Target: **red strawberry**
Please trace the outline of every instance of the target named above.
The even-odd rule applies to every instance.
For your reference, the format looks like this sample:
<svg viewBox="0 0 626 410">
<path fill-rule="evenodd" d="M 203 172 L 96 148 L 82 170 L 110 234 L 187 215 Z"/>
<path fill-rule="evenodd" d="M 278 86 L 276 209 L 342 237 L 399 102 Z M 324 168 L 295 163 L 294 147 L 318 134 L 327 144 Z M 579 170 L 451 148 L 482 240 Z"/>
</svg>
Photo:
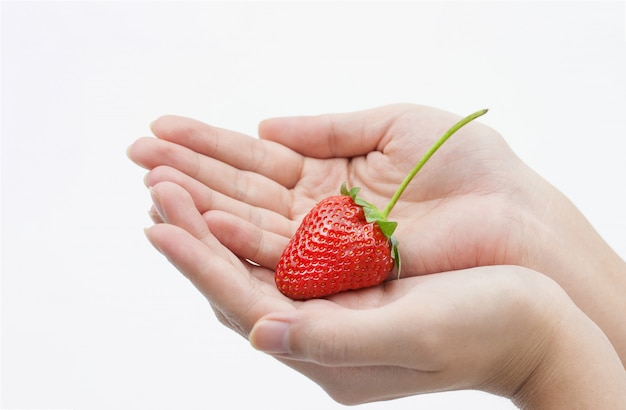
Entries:
<svg viewBox="0 0 626 410">
<path fill-rule="evenodd" d="M 279 291 L 293 299 L 307 299 L 326 296 L 343 291 L 377 285 L 388 277 L 394 266 L 393 247 L 391 240 L 383 233 L 379 223 L 366 221 L 364 208 L 355 202 L 358 188 L 352 188 L 352 197 L 343 184 L 342 189 L 342 196 L 332 196 L 321 201 L 307 214 L 285 250 L 277 266 L 275 278 Z"/>
<path fill-rule="evenodd" d="M 400 278 L 400 260 L 396 240 L 392 235 L 398 223 L 386 220 L 388 215 L 412 179 L 440 146 L 453 134 L 464 125 L 488 111 L 482 110 L 464 118 L 451 127 L 430 149 L 407 176 L 383 211 L 357 196 L 360 188 L 354 187 L 348 191 L 345 182 L 341 188 L 341 196 L 332 196 L 321 201 L 306 215 L 297 231 L 286 247 L 276 267 L 275 280 L 278 289 L 287 296 L 296 300 L 302 300 L 327 296 L 347 290 L 353 290 L 378 285 L 390 275 L 395 263 Z"/>
</svg>

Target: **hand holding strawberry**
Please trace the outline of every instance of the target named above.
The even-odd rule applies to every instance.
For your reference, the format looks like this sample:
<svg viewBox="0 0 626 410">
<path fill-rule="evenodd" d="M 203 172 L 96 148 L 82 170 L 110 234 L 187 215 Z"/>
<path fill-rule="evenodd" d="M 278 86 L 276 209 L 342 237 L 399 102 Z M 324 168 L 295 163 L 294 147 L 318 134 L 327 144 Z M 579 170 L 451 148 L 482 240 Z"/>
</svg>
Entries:
<svg viewBox="0 0 626 410">
<path fill-rule="evenodd" d="M 582 216 L 571 213 L 553 189 L 522 164 L 495 132 L 477 123 L 436 159 L 438 165 L 424 170 L 420 182 L 407 190 L 393 214 L 403 227 L 404 281 L 297 303 L 279 293 L 273 280 L 274 266 L 296 228 L 291 221 L 300 220 L 311 202 L 329 195 L 344 180 L 356 181 L 379 203 L 390 197 L 405 172 L 411 167 L 429 136 L 440 134 L 455 117 L 426 107 L 392 106 L 361 113 L 274 120 L 261 126 L 262 141 L 179 117 L 165 117 L 153 126 L 158 139 L 144 138 L 135 143 L 128 153 L 137 163 L 151 169 L 145 181 L 152 189 L 158 224 L 146 231 L 149 239 L 207 297 L 220 321 L 318 384 L 337 400 L 347 403 L 387 400 L 412 394 L 463 388 L 480 388 L 504 395 L 519 391 L 532 355 L 538 355 L 538 364 L 555 374 L 570 378 L 562 383 L 540 383 L 534 387 L 570 386 L 565 396 L 580 406 L 582 393 L 591 390 L 592 407 L 610 407 L 605 400 L 623 395 L 623 367 L 606 365 L 607 355 L 615 362 L 615 354 L 603 335 L 597 339 L 604 345 L 575 352 L 575 368 L 584 370 L 580 380 L 570 368 L 557 371 L 546 360 L 529 336 L 554 335 L 534 326 L 556 318 L 562 331 L 565 318 L 576 327 L 589 324 L 576 306 L 541 275 L 511 266 L 462 270 L 476 264 L 539 264 L 543 237 L 524 224 L 524 236 L 520 236 L 516 221 L 535 223 L 533 202 L 550 197 L 552 209 L 565 213 L 559 220 L 539 206 L 540 216 L 558 232 L 563 226 L 581 229 L 574 238 L 590 237 Z M 582 280 L 586 293 L 579 306 L 612 307 L 624 299 L 618 288 L 598 274 L 596 287 Z M 557 240 L 548 252 L 552 263 L 544 274 L 554 274 L 563 269 L 574 286 L 578 267 L 563 262 Z M 585 343 L 600 330 L 592 323 L 590 327 L 557 341 L 555 354 L 567 353 L 563 343 Z M 555 311 L 556 300 L 573 306 L 575 317 Z M 606 252 L 600 258 L 590 255 L 590 264 L 606 261 Z M 615 315 L 616 330 L 624 327 L 620 315 Z M 414 276 L 454 269 L 448 274 Z M 541 323 L 527 320 L 535 316 Z"/>
<path fill-rule="evenodd" d="M 319 384 L 332 398 L 345 404 L 353 404 L 404 397 L 408 395 L 455 389 L 479 389 L 509 397 L 518 396 L 520 406 L 528 399 L 528 408 L 546 408 L 558 398 L 559 408 L 619 408 L 626 385 L 626 375 L 613 348 L 601 331 L 581 312 L 555 283 L 539 273 L 515 266 L 495 266 L 414 277 L 358 292 L 346 292 L 327 299 L 296 303 L 281 295 L 273 284 L 265 281 L 271 273 L 269 269 L 249 265 L 233 255 L 211 232 L 186 191 L 171 182 L 162 182 L 152 188 L 156 208 L 165 221 L 151 227 L 145 232 L 155 246 L 202 291 L 222 322 L 248 338 L 255 347 L 271 354 Z M 538 394 L 544 394 L 545 405 L 536 399 Z"/>
<path fill-rule="evenodd" d="M 409 170 L 433 142 L 433 136 L 441 135 L 459 116 L 422 105 L 397 104 L 358 112 L 269 119 L 259 124 L 259 139 L 187 118 L 168 116 L 156 120 L 151 127 L 157 138 L 141 138 L 130 147 L 127 155 L 139 165 L 150 170 L 144 181 L 151 188 L 165 182 L 177 184 L 191 195 L 192 204 L 206 220 L 194 235 L 215 236 L 204 253 L 200 243 L 194 248 L 164 226 L 158 227 L 159 237 L 181 253 L 174 257 L 171 249 L 162 249 L 211 301 L 222 321 L 245 335 L 262 314 L 292 307 L 291 300 L 278 292 L 273 276 L 278 260 L 303 218 L 320 200 L 334 194 L 344 180 L 363 188 L 361 192 L 371 203 L 385 204 Z M 419 181 L 408 186 L 391 215 L 401 226 L 402 278 L 488 265 L 521 265 L 541 272 L 559 283 L 575 301 L 605 331 L 626 362 L 626 332 L 621 317 L 611 313 L 624 310 L 624 261 L 606 244 L 573 203 L 520 160 L 499 133 L 483 124 L 471 123 L 421 171 Z M 305 306 L 334 303 L 352 307 L 375 308 L 383 298 L 395 298 L 398 288 L 393 280 L 386 286 L 375 286 L 359 292 L 343 292 Z M 588 286 L 591 273 L 597 286 Z M 154 212 L 154 221 L 166 220 Z"/>
<path fill-rule="evenodd" d="M 293 299 L 308 299 L 326 296 L 348 290 L 353 290 L 378 285 L 388 277 L 394 265 L 398 267 L 398 279 L 400 275 L 400 258 L 394 232 L 398 223 L 389 221 L 387 217 L 410 182 L 429 159 L 456 131 L 469 122 L 485 114 L 488 110 L 481 110 L 464 118 L 450 128 L 430 149 L 407 176 L 398 189 L 385 209 L 381 211 L 372 204 L 357 196 L 360 188 L 354 187 L 348 191 L 345 182 L 341 188 L 341 196 L 332 196 L 321 201 L 306 215 L 297 231 L 285 249 L 276 267 L 275 279 L 278 290 Z"/>
</svg>

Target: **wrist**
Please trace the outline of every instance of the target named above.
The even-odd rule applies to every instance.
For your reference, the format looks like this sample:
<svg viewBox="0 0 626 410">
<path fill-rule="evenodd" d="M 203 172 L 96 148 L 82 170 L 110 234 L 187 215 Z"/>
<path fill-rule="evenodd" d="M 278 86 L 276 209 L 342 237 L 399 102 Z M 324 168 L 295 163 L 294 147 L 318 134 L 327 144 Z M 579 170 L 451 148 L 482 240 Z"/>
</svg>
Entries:
<svg viewBox="0 0 626 410">
<path fill-rule="evenodd" d="M 529 185 L 528 191 L 523 194 L 528 200 L 521 206 L 525 207 L 523 219 L 527 232 L 522 241 L 526 246 L 524 253 L 526 258 L 521 265 L 541 272 L 553 279 L 566 291 L 569 296 L 602 330 L 609 338 L 621 358 L 622 362 L 626 364 L 626 328 L 621 317 L 614 312 L 626 311 L 626 264 L 601 237 L 571 201 L 555 188 L 537 176 L 538 182 Z"/>
<path fill-rule="evenodd" d="M 626 409 L 626 404 L 623 399 L 626 388 L 626 372 L 615 350 L 608 339 L 596 324 L 574 305 L 566 296 L 562 295 L 557 302 L 557 315 L 553 312 L 542 319 L 550 335 L 542 350 L 535 355 L 536 365 L 512 397 L 513 402 L 522 409 L 602 408 L 607 409 Z"/>
</svg>

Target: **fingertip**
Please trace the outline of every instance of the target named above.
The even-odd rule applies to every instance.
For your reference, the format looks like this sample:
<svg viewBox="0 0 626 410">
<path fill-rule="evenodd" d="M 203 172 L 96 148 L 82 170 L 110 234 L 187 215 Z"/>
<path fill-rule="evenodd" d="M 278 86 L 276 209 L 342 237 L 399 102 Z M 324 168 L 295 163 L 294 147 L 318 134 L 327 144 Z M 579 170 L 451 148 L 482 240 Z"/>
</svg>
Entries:
<svg viewBox="0 0 626 410">
<path fill-rule="evenodd" d="M 249 335 L 249 340 L 252 346 L 256 349 L 272 355 L 287 355 L 289 352 L 289 334 L 290 324 L 288 321 L 275 319 L 260 319 L 254 326 Z"/>
<path fill-rule="evenodd" d="M 153 227 L 148 227 L 144 228 L 144 234 L 152 246 L 158 251 L 162 254 L 163 254 L 163 252 L 154 236 L 154 232 L 155 226 L 151 226 Z"/>
<path fill-rule="evenodd" d="M 151 172 L 149 172 L 144 175 L 143 182 L 145 186 L 145 187 L 149 188 L 153 185 L 151 177 Z"/>
<path fill-rule="evenodd" d="M 139 138 L 127 147 L 126 152 L 127 157 L 133 162 L 143 168 L 150 169 L 155 166 L 155 138 L 146 136 Z"/>
<path fill-rule="evenodd" d="M 167 140 L 176 140 L 176 137 L 186 132 L 191 129 L 197 128 L 199 126 L 205 126 L 205 124 L 197 120 L 182 116 L 168 114 L 162 115 L 150 123 L 150 129 L 157 138 Z"/>
<path fill-rule="evenodd" d="M 271 124 L 273 119 L 274 118 L 267 118 L 269 119 L 265 119 L 259 122 L 257 129 L 259 136 L 260 136 L 266 133 L 266 131 Z"/>
<path fill-rule="evenodd" d="M 127 146 L 125 153 L 127 157 L 128 158 L 132 160 L 132 156 L 131 155 L 134 143 L 134 142 Z"/>
<path fill-rule="evenodd" d="M 167 121 L 168 118 L 172 116 L 169 115 L 162 115 L 151 121 L 149 125 L 149 129 L 151 130 L 154 135 L 158 135 L 160 129 L 162 124 Z"/>
<path fill-rule="evenodd" d="M 293 126 L 294 121 L 293 117 L 273 117 L 261 121 L 258 126 L 258 132 L 259 138 L 272 141 L 280 141 L 282 136 L 290 133 Z"/>
<path fill-rule="evenodd" d="M 128 158 L 132 161 L 136 163 L 139 163 L 139 161 L 137 153 L 140 153 L 140 150 L 137 149 L 137 146 L 142 144 L 142 142 L 145 137 L 142 137 L 134 141 L 129 145 L 127 147 L 125 152 L 127 157 Z"/>
</svg>

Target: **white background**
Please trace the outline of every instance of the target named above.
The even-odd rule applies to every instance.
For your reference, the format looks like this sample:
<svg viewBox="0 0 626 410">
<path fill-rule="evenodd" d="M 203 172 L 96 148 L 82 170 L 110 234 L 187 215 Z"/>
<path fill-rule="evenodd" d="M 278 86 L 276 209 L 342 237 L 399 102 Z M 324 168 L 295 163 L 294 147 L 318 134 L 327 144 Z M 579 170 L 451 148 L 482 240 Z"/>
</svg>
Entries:
<svg viewBox="0 0 626 410">
<path fill-rule="evenodd" d="M 1 407 L 53 409 L 241 409 L 252 404 L 259 409 L 342 409 L 311 381 L 251 348 L 245 340 L 218 324 L 204 298 L 147 243 L 141 229 L 151 223 L 147 215 L 150 201 L 142 182 L 144 172 L 126 159 L 125 149 L 135 138 L 149 134 L 148 124 L 163 113 L 181 114 L 255 136 L 258 120 L 272 116 L 350 111 L 396 102 L 421 102 L 465 115 L 486 106 L 492 111 L 480 120 L 500 131 L 523 159 L 567 194 L 622 257 L 626 256 L 625 184 L 626 170 L 626 40 L 624 3 L 512 2 L 461 3 L 304 3 L 2 2 L 2 306 Z M 361 406 L 365 409 L 513 409 L 507 400 L 476 391 L 426 395 Z"/>
</svg>

